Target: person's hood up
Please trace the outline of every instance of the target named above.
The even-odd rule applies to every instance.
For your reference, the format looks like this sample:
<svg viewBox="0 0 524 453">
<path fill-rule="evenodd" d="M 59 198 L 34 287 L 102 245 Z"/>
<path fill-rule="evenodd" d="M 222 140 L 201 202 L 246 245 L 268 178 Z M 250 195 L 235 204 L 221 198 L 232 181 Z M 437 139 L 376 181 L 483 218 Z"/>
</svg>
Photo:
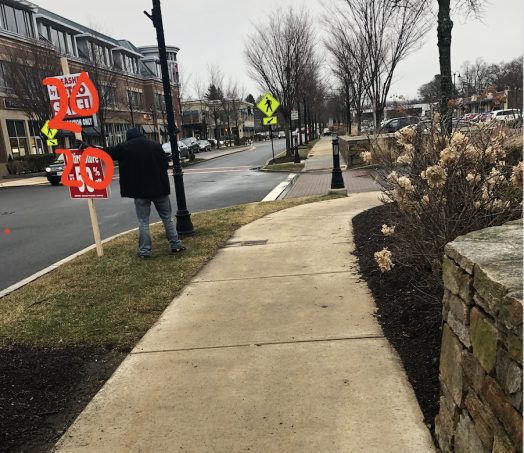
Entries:
<svg viewBox="0 0 524 453">
<path fill-rule="evenodd" d="M 129 129 L 126 132 L 126 140 L 130 140 L 130 139 L 142 136 L 144 136 L 140 131 L 138 128 L 134 127 Z"/>
</svg>

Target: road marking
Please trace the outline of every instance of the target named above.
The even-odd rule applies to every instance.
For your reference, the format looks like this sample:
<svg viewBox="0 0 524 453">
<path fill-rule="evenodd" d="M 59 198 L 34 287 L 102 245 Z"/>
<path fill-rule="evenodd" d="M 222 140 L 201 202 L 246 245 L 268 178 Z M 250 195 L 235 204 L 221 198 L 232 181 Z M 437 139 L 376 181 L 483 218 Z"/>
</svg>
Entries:
<svg viewBox="0 0 524 453">
<path fill-rule="evenodd" d="M 243 166 L 239 167 L 221 167 L 217 168 L 195 169 L 191 169 L 183 170 L 184 174 L 189 173 L 198 173 L 219 172 L 241 171 L 243 171 L 248 170 L 254 166 Z"/>
<path fill-rule="evenodd" d="M 286 180 L 282 182 L 269 193 L 262 201 L 263 202 L 276 200 L 294 179 L 296 175 L 294 174 L 290 174 L 286 179 Z"/>
</svg>

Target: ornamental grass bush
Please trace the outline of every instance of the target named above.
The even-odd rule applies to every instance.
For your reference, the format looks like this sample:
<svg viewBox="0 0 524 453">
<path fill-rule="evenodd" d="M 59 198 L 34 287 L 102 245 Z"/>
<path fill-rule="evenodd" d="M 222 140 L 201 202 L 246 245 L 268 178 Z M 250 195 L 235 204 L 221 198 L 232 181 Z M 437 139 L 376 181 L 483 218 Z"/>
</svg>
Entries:
<svg viewBox="0 0 524 453">
<path fill-rule="evenodd" d="M 382 189 L 382 201 L 390 207 L 394 224 L 383 226 L 382 232 L 386 235 L 394 235 L 397 239 L 397 246 L 392 255 L 386 248 L 374 255 L 382 272 L 392 269 L 393 261 L 432 270 L 434 276 L 440 276 L 445 244 L 472 231 L 499 225 L 522 217 L 523 172 L 522 153 L 522 129 L 510 127 L 496 122 L 475 124 L 449 134 L 443 130 L 438 113 L 427 131 L 405 128 L 395 134 L 395 140 L 392 144 L 380 139 L 374 141 L 370 151 L 360 154 L 365 161 L 375 166 Z"/>
<path fill-rule="evenodd" d="M 23 156 L 15 157 L 14 160 L 12 158 L 6 165 L 8 170 L 11 175 L 35 172 L 40 172 L 45 171 L 45 168 L 51 164 L 56 158 L 52 153 L 50 154 L 34 154 Z"/>
</svg>

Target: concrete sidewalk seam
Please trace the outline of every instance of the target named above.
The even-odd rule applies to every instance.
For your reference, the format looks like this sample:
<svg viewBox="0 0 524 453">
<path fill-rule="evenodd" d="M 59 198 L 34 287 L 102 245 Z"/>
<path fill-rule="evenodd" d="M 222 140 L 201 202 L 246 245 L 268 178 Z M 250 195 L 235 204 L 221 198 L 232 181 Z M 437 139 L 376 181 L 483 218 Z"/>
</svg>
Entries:
<svg viewBox="0 0 524 453">
<path fill-rule="evenodd" d="M 314 273 L 293 274 L 279 275 L 268 276 L 254 277 L 247 277 L 230 279 L 212 280 L 191 281 L 191 283 L 207 283 L 222 282 L 233 281 L 252 280 L 261 279 L 278 278 L 282 278 L 304 276 L 324 275 L 337 274 L 341 274 L 353 272 L 351 269 L 346 271 L 337 271 Z"/>
<path fill-rule="evenodd" d="M 273 342 L 269 341 L 257 343 L 232 345 L 208 346 L 174 349 L 164 349 L 144 351 L 133 351 L 129 354 L 135 355 L 142 354 L 164 353 L 171 352 L 186 352 L 196 350 L 202 350 L 221 349 L 260 346 L 282 345 L 291 344 L 316 343 L 320 342 L 343 341 L 373 339 L 385 339 L 384 335 L 372 335 L 365 335 L 353 337 L 341 337 L 317 339 L 303 340 L 285 341 Z"/>
</svg>

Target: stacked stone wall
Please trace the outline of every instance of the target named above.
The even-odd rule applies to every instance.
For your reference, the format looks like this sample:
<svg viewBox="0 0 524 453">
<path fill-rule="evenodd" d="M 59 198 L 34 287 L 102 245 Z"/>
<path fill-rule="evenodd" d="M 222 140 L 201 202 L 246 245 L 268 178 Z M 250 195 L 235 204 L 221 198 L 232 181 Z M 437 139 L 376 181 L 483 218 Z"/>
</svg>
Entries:
<svg viewBox="0 0 524 453">
<path fill-rule="evenodd" d="M 339 145 L 340 152 L 343 156 L 346 162 L 349 162 L 349 157 L 351 157 L 351 166 L 356 168 L 369 165 L 359 156 L 363 152 L 367 152 L 371 151 L 372 145 L 372 137 L 360 136 L 355 137 L 347 136 L 343 136 L 339 138 L 345 141 L 340 143 L 340 147 Z M 388 134 L 386 135 L 379 135 L 380 139 L 392 144 L 396 143 L 393 134 Z"/>
<path fill-rule="evenodd" d="M 522 274 L 522 220 L 474 232 L 458 238 L 446 246 L 443 267 L 443 278 L 444 282 L 442 347 L 440 365 L 440 410 L 435 421 L 435 433 L 442 453 L 502 453 L 523 452 L 522 385 L 523 352 L 522 347 L 523 319 Z"/>
</svg>

